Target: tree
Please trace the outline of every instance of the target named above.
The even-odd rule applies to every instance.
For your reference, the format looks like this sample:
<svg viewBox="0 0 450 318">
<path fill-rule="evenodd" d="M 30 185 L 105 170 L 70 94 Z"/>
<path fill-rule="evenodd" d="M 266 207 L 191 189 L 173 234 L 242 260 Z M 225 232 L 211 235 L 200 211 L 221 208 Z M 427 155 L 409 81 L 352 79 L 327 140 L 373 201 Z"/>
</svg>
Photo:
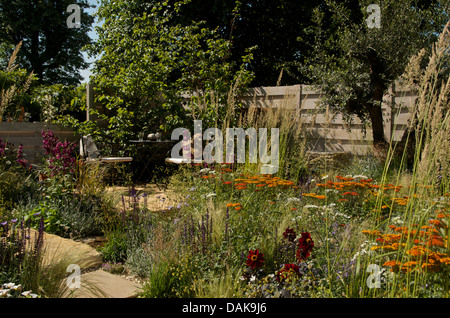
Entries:
<svg viewBox="0 0 450 318">
<path fill-rule="evenodd" d="M 18 59 L 21 67 L 34 72 L 42 83 L 73 85 L 79 84 L 82 78 L 79 72 L 88 66 L 83 57 L 82 52 L 83 47 L 91 42 L 88 32 L 94 20 L 92 16 L 81 11 L 80 28 L 69 28 L 66 21 L 72 13 L 67 11 L 68 6 L 75 2 L 71 0 L 40 1 L 36 0 L 0 0 L 0 41 L 14 46 L 22 41 L 22 47 Z M 86 0 L 76 2 L 82 10 L 90 7 Z"/>
<path fill-rule="evenodd" d="M 233 0 L 193 0 L 181 9 L 178 22 L 187 25 L 194 21 L 205 21 L 208 28 L 217 29 L 222 38 L 232 40 L 231 60 L 238 61 L 248 48 L 254 47 L 252 60 L 249 64 L 249 68 L 254 74 L 254 78 L 250 85 L 257 86 L 291 85 L 305 82 L 310 79 L 304 77 L 294 68 L 287 72 L 287 68 L 294 62 L 302 62 L 310 53 L 312 48 L 311 44 L 314 39 L 313 35 L 304 32 L 313 24 L 312 17 L 313 9 L 324 1 L 322 0 L 299 1 L 295 0 L 243 0 L 239 1 Z"/>
<path fill-rule="evenodd" d="M 91 130 L 101 129 L 103 133 L 114 137 L 117 142 L 136 137 L 139 132 L 169 131 L 195 119 L 202 119 L 208 127 L 219 126 L 226 116 L 229 109 L 227 99 L 231 88 L 237 88 L 232 94 L 238 94 L 241 88 L 246 86 L 252 75 L 244 68 L 251 55 L 246 55 L 238 66 L 228 60 L 231 45 L 229 41 L 220 38 L 216 30 L 210 30 L 201 22 L 193 22 L 189 25 L 183 25 L 173 22 L 179 16 L 181 7 L 189 1 L 168 2 L 155 0 L 115 1 L 107 0 L 102 2 L 98 12 L 99 19 L 104 19 L 103 25 L 97 29 L 99 36 L 97 43 L 92 46 L 91 54 L 100 57 L 94 65 L 92 82 L 96 87 L 97 101 L 103 104 L 104 111 L 97 113 L 105 127 L 84 127 Z M 183 94 L 194 96 L 183 108 Z"/>
<path fill-rule="evenodd" d="M 381 105 L 383 96 L 391 85 L 403 72 L 410 58 L 422 48 L 428 48 L 436 39 L 448 19 L 448 7 L 444 10 L 444 2 L 434 1 L 385 0 L 379 3 L 380 13 L 380 24 L 378 28 L 372 22 L 374 12 L 367 11 L 370 4 L 378 2 L 362 0 L 348 0 L 339 2 L 328 0 L 315 10 L 316 26 L 309 30 L 315 35 L 314 53 L 300 67 L 301 71 L 310 74 L 313 83 L 318 85 L 324 93 L 323 103 L 343 113 L 350 122 L 353 114 L 366 123 L 370 123 L 375 149 L 386 149 L 389 143 L 385 138 Z"/>
</svg>

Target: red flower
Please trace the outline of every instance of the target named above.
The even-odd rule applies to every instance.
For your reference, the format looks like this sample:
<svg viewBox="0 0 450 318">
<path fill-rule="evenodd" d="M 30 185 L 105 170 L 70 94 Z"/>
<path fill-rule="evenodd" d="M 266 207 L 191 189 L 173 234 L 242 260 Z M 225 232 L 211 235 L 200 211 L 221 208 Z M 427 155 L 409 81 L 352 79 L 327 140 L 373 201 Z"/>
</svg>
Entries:
<svg viewBox="0 0 450 318">
<path fill-rule="evenodd" d="M 294 274 L 298 276 L 300 276 L 300 269 L 298 265 L 294 264 L 285 264 L 283 268 L 280 271 L 276 272 L 276 280 L 280 282 L 285 280 L 292 276 Z"/>
<path fill-rule="evenodd" d="M 257 267 L 261 267 L 264 261 L 264 257 L 262 253 L 259 252 L 259 249 L 255 249 L 257 250 L 250 250 L 248 255 L 246 265 L 250 266 L 252 268 L 250 269 L 255 269 Z"/>
<path fill-rule="evenodd" d="M 291 242 L 295 242 L 294 241 L 296 237 L 296 234 L 294 230 L 290 228 L 286 228 L 285 232 L 283 233 L 283 237 L 289 241 Z"/>
<path fill-rule="evenodd" d="M 296 256 L 299 261 L 304 260 L 308 257 L 310 256 L 310 252 L 311 252 L 314 246 L 314 242 L 311 237 L 310 233 L 306 232 L 302 232 L 304 233 L 301 233 L 301 237 L 298 242 L 298 247 L 297 251 Z"/>
</svg>

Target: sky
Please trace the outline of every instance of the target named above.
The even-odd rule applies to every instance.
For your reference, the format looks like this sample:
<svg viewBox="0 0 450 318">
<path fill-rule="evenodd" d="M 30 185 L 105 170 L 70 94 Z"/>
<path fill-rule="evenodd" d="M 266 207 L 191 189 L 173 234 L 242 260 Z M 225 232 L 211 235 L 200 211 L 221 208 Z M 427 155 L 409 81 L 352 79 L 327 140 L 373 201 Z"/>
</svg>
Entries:
<svg viewBox="0 0 450 318">
<path fill-rule="evenodd" d="M 84 83 L 89 82 L 89 77 L 91 74 L 92 63 L 90 67 L 91 68 L 84 70 L 83 70 L 79 73 L 85 78 L 81 81 Z M 89 32 L 89 36 L 95 41 L 97 39 L 97 35 L 94 29 L 94 27 L 99 25 L 100 24 L 96 21 L 93 25 L 91 30 L 93 31 Z M 88 2 L 91 4 L 96 5 L 98 8 L 99 4 L 99 0 L 89 0 Z M 82 53 L 86 61 L 91 63 L 95 60 L 89 59 L 86 53 Z M 91 9 L 87 11 L 89 14 L 93 14 L 97 9 L 96 7 L 95 9 Z"/>
</svg>

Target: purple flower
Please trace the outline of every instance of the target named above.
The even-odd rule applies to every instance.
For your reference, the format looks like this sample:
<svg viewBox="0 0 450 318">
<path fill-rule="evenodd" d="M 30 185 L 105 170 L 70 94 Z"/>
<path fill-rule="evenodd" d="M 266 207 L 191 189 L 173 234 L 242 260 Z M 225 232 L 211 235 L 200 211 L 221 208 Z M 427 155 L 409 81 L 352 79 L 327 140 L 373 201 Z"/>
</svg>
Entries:
<svg viewBox="0 0 450 318">
<path fill-rule="evenodd" d="M 4 226 L 7 225 L 7 221 L 6 221 L 2 223 L 0 223 L 3 227 Z"/>
<path fill-rule="evenodd" d="M 17 219 L 13 219 L 12 218 L 11 223 L 13 223 L 17 222 Z"/>
</svg>

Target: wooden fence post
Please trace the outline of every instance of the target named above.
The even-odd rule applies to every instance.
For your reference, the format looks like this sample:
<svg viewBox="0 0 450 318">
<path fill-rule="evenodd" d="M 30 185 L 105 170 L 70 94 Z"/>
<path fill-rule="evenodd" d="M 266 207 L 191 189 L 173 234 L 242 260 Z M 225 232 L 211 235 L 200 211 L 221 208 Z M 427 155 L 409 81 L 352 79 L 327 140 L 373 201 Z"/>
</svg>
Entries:
<svg viewBox="0 0 450 318">
<path fill-rule="evenodd" d="M 86 117 L 86 121 L 87 121 L 91 120 L 90 113 L 90 109 L 93 109 L 94 107 L 94 94 L 93 85 L 88 83 L 86 86 L 86 90 L 87 96 L 86 98 L 87 102 Z"/>
</svg>

